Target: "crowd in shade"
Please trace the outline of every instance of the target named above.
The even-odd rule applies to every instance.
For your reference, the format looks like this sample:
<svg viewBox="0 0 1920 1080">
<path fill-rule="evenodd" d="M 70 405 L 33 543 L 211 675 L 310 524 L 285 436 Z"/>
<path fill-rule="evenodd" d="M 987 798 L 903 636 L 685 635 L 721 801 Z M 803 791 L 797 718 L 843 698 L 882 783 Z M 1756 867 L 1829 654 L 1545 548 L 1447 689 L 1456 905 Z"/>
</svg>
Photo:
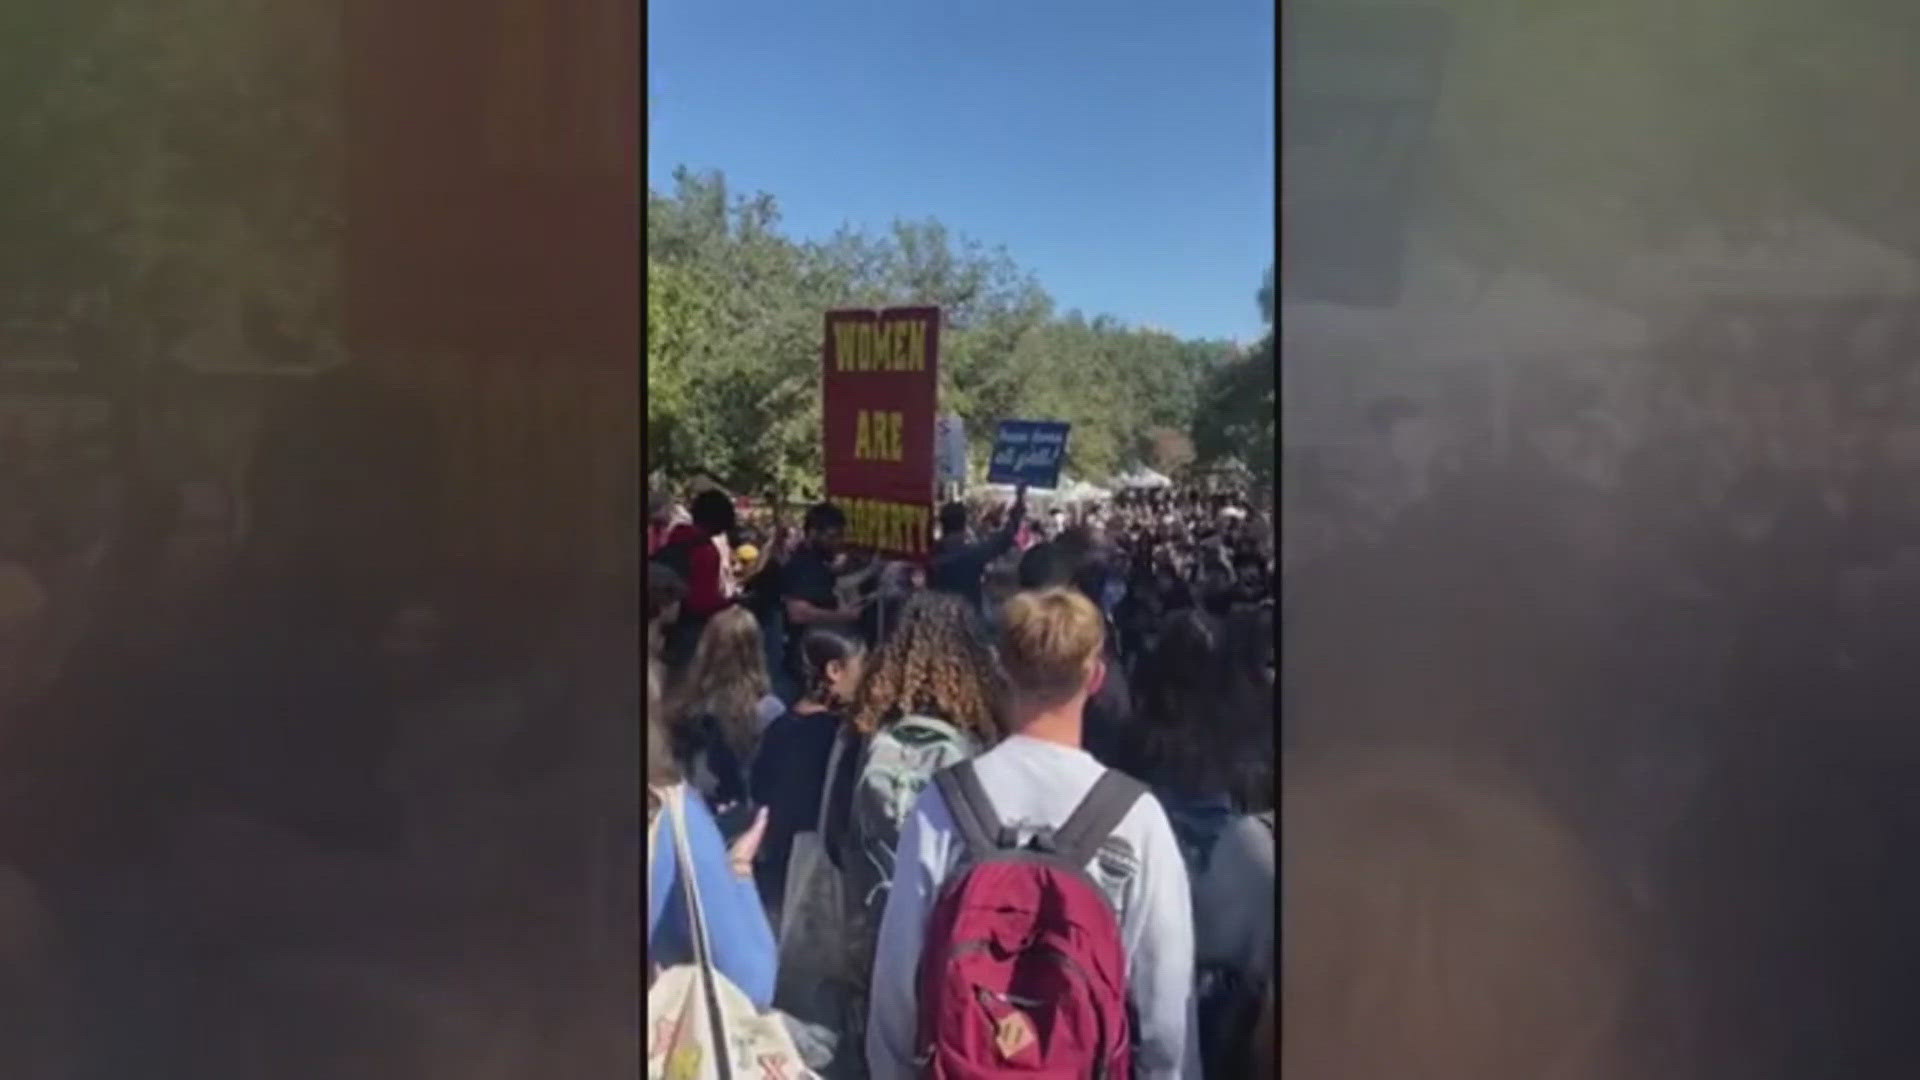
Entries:
<svg viewBox="0 0 1920 1080">
<path fill-rule="evenodd" d="M 672 1057 L 678 975 L 705 955 L 748 1015 L 777 1020 L 776 1042 L 826 1077 L 968 1075 L 1005 1067 L 1152 1077 L 1271 1075 L 1275 1066 L 1276 940 L 1275 556 L 1270 518 L 1241 497 L 1160 490 L 1034 513 L 1024 488 L 1005 500 L 945 505 L 930 558 L 914 563 L 847 548 L 845 515 L 830 502 L 811 506 L 796 521 L 748 520 L 722 492 L 700 492 L 686 504 L 659 492 L 650 503 L 646 597 L 649 651 L 649 1054 Z"/>
<path fill-rule="evenodd" d="M 83 567 L 65 566 L 54 531 L 0 537 L 0 1041 L 0 1075 L 25 1078 L 173 1078 L 617 1075 L 634 1073 L 635 956 L 639 950 L 640 710 L 638 581 L 579 574 L 521 581 L 452 564 L 430 545 L 439 481 L 409 397 L 352 368 L 312 380 L 268 411 L 244 492 L 156 468 L 108 518 Z M 246 505 L 247 527 L 210 528 L 208 515 Z"/>
<path fill-rule="evenodd" d="M 1920 953 L 1908 928 L 1920 885 L 1905 854 L 1920 837 L 1909 794 L 1920 748 L 1906 719 L 1920 702 L 1913 660 L 1920 624 L 1920 481 L 1907 354 L 1842 365 L 1862 320 L 1842 318 L 1831 336 L 1748 335 L 1739 368 L 1651 389 L 1571 383 L 1526 399 L 1497 449 L 1459 415 L 1391 398 L 1368 410 L 1376 469 L 1322 447 L 1291 452 L 1282 604 L 1289 636 L 1283 669 L 1286 1069 L 1313 1076 L 1775 1077 L 1901 1075 L 1911 1058 L 1903 992 Z"/>
</svg>

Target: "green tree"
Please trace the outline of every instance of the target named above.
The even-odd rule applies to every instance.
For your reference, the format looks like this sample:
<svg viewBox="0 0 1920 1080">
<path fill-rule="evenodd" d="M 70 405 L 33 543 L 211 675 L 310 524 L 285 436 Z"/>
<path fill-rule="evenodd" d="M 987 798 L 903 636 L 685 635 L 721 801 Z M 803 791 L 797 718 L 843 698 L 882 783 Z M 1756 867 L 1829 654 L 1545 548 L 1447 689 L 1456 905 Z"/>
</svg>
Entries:
<svg viewBox="0 0 1920 1080">
<path fill-rule="evenodd" d="M 10 4 L 0 22 L 0 91 L 13 106 L 0 129 L 0 155 L 10 174 L 0 189 L 0 285 L 16 304 L 91 321 L 114 342 L 114 360 L 192 356 L 220 360 L 323 360 L 338 353 L 338 257 L 342 217 L 336 6 L 290 6 L 259 0 L 188 0 L 154 7 L 81 0 L 71 5 Z"/>
<path fill-rule="evenodd" d="M 649 194 L 649 266 L 664 274 L 657 303 L 669 316 L 670 331 L 657 341 L 649 328 L 648 370 L 665 374 L 672 397 L 650 413 L 650 459 L 679 470 L 705 467 L 737 487 L 750 490 L 817 486 L 819 471 L 818 364 L 823 311 L 840 304 L 845 290 L 838 275 L 778 232 L 779 212 L 771 196 L 732 196 L 721 175 L 679 171 L 673 195 Z M 650 309 L 656 300 L 650 283 Z"/>
<path fill-rule="evenodd" d="M 1201 390 L 1192 428 L 1195 453 L 1201 464 L 1238 460 L 1260 481 L 1272 483 L 1276 444 L 1277 358 L 1273 319 L 1271 269 L 1257 297 L 1268 329 L 1260 341 L 1241 355 L 1211 370 Z"/>
<path fill-rule="evenodd" d="M 649 192 L 648 461 L 678 474 L 705 467 L 740 488 L 771 486 L 790 493 L 819 488 L 819 357 L 824 312 L 833 308 L 935 305 L 943 310 L 940 403 L 967 420 L 975 463 L 983 467 L 996 422 L 1016 418 L 1058 419 L 1075 425 L 1066 466 L 1076 474 L 1100 480 L 1166 446 L 1165 432 L 1192 429 L 1204 388 L 1231 352 L 1228 346 L 1131 328 L 1110 317 L 1056 316 L 1050 296 L 1004 252 L 953 235 L 937 221 L 899 221 L 878 235 L 845 228 L 823 242 L 795 243 L 780 234 L 777 206 L 770 196 L 735 194 L 720 174 L 678 171 L 671 192 Z"/>
<path fill-rule="evenodd" d="M 1762 237 L 1779 222 L 1807 213 L 1826 214 L 1870 235 L 1920 253 L 1920 215 L 1908 193 L 1920 175 L 1920 151 L 1885 135 L 1920 103 L 1920 89 L 1907 74 L 1920 40 L 1920 15 L 1893 0 L 1843 0 L 1824 6 L 1769 0 L 1629 0 L 1607 6 L 1550 0 L 1520 8 L 1500 0 L 1446 0 L 1453 30 L 1426 154 L 1419 219 L 1463 257 L 1489 271 L 1521 266 L 1621 306 L 1640 307 L 1662 300 L 1633 269 L 1637 255 L 1707 236 L 1736 245 Z"/>
</svg>

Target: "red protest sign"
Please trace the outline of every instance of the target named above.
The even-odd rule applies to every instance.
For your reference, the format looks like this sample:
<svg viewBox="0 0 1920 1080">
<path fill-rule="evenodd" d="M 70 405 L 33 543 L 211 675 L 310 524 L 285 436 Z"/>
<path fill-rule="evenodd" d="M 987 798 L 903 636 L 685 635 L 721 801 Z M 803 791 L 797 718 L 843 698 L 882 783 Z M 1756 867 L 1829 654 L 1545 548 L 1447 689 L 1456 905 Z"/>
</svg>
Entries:
<svg viewBox="0 0 1920 1080">
<path fill-rule="evenodd" d="M 822 373 L 824 457 L 828 498 L 848 513 L 848 542 L 902 558 L 927 558 L 932 542 L 939 309 L 934 306 L 883 310 L 843 310 L 826 313 Z"/>
</svg>

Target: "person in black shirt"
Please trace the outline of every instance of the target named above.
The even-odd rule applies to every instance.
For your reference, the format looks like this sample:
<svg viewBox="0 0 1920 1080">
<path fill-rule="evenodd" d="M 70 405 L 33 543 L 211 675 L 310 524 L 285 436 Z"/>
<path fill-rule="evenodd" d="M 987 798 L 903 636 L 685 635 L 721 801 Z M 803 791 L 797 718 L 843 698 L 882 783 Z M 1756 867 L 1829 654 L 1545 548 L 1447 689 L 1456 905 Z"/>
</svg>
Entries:
<svg viewBox="0 0 1920 1080">
<path fill-rule="evenodd" d="M 858 738 L 844 723 L 844 708 L 860 678 L 866 653 L 859 639 L 835 629 L 816 627 L 801 637 L 800 656 L 806 678 L 798 702 L 768 727 L 752 770 L 751 785 L 757 801 L 769 810 L 768 826 L 756 866 L 756 880 L 768 909 L 777 912 L 784 898 L 787 867 L 795 835 L 818 827 L 822 793 L 829 785 L 828 768 L 836 741 L 845 738 L 838 776 L 833 778 L 833 810 L 829 814 L 829 835 L 821 839 L 835 851 L 838 837 L 833 821 L 844 823 L 853 780 L 858 768 Z"/>
<path fill-rule="evenodd" d="M 941 538 L 935 547 L 928 582 L 930 588 L 959 595 L 978 611 L 982 606 L 982 583 L 987 566 L 1005 554 L 1012 546 L 1025 516 L 1026 485 L 1018 486 L 1013 505 L 1001 527 L 984 541 L 973 542 L 968 525 L 967 506 L 958 502 L 949 502 L 940 511 Z"/>
<path fill-rule="evenodd" d="M 759 561 L 741 584 L 741 603 L 752 613 L 761 627 L 769 671 L 776 695 L 784 702 L 791 704 L 802 692 L 787 669 L 786 659 L 791 645 L 782 600 L 784 569 L 792 543 L 788 526 L 779 524 L 770 541 L 760 553 Z"/>
<path fill-rule="evenodd" d="M 782 571 L 780 593 L 788 630 L 787 668 L 797 677 L 803 677 L 804 671 L 800 664 L 798 644 L 807 629 L 817 626 L 856 627 L 864 610 L 864 605 L 843 609 L 837 596 L 834 566 L 844 540 L 846 521 L 844 513 L 832 503 L 820 503 L 809 509 L 803 521 L 804 540 L 788 560 Z"/>
</svg>

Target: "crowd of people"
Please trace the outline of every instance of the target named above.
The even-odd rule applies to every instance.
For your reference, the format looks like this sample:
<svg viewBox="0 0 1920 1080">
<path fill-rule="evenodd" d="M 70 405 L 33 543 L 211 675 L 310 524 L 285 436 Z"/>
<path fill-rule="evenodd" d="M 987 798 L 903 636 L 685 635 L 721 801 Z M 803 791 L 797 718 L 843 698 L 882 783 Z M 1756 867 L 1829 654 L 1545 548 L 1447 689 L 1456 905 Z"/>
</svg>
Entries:
<svg viewBox="0 0 1920 1080">
<path fill-rule="evenodd" d="M 1920 622 L 1920 476 L 1886 419 L 1837 417 L 1817 439 L 1806 429 L 1770 430 L 1751 412 L 1672 408 L 1622 440 L 1603 394 L 1576 406 L 1517 415 L 1505 453 L 1431 445 L 1366 491 L 1305 451 L 1289 457 L 1298 485 L 1288 528 L 1333 523 L 1332 540 L 1288 545 L 1284 730 L 1288 1034 L 1283 1063 L 1308 1075 L 1783 1077 L 1901 1075 L 1910 1057 L 1902 993 L 1919 953 L 1907 928 L 1920 888 L 1904 854 L 1920 837 L 1906 794 L 1920 754 L 1905 717 L 1920 700 L 1912 659 Z M 1418 408 L 1388 402 L 1372 431 L 1388 461 L 1416 425 L 1445 426 Z"/>
<path fill-rule="evenodd" d="M 725 492 L 700 491 L 685 506 L 656 495 L 648 530 L 649 747 L 649 1054 L 676 1054 L 675 971 L 705 954 L 756 1015 L 775 1016 L 805 1066 L 825 1076 L 915 1077 L 936 1058 L 944 1075 L 1015 1066 L 1082 1075 L 1269 1076 L 1274 1065 L 1276 829 L 1274 550 L 1270 521 L 1241 498 L 1158 492 L 1033 514 L 1024 488 L 1009 503 L 949 503 L 938 515 L 941 535 L 924 565 L 844 549 L 845 516 L 830 502 L 810 507 L 799 522 L 744 521 Z"/>
<path fill-rule="evenodd" d="M 623 581 L 574 572 L 524 580 L 452 560 L 432 543 L 440 486 L 418 424 L 392 422 L 386 388 L 352 367 L 307 385 L 268 412 L 245 488 L 211 507 L 245 506 L 245 528 L 209 529 L 204 482 L 152 463 L 76 571 L 0 542 L 0 985 L 0 1074 L 24 1079 L 597 1076 L 634 1073 L 639 918 L 641 642 L 636 564 Z"/>
</svg>

